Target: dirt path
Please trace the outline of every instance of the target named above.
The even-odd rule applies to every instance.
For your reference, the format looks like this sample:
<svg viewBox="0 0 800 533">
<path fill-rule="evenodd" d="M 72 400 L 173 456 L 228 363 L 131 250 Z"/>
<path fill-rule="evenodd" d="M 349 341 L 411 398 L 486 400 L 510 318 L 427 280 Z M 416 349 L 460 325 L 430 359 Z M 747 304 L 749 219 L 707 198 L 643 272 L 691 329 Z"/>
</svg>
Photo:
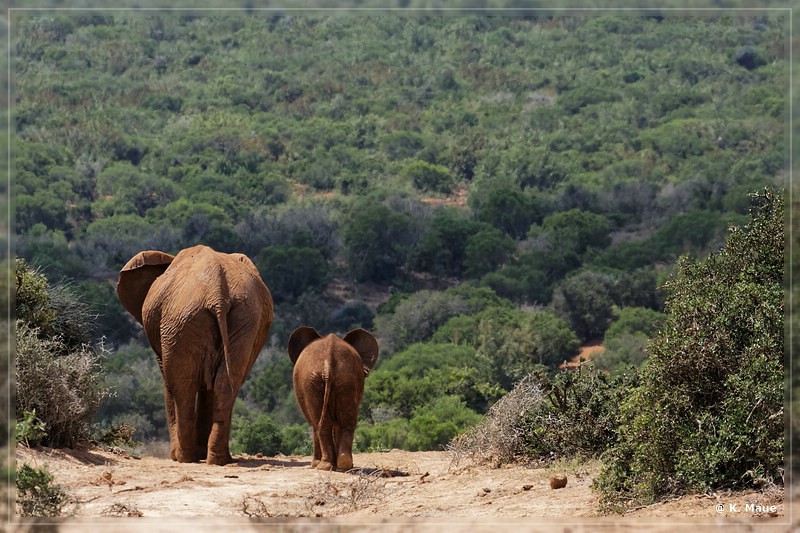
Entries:
<svg viewBox="0 0 800 533">
<path fill-rule="evenodd" d="M 710 525 L 730 520 L 746 525 L 775 526 L 777 531 L 788 531 L 782 490 L 771 494 L 747 493 L 689 496 L 619 516 L 603 517 L 598 509 L 597 496 L 590 487 L 598 465 L 564 467 L 566 470 L 534 469 L 514 464 L 499 468 L 455 464 L 446 452 L 409 452 L 397 450 L 384 453 L 355 454 L 355 473 L 320 472 L 309 468 L 309 456 L 237 457 L 238 463 L 219 468 L 200 463 L 182 464 L 155 457 L 135 458 L 96 449 L 80 450 L 29 449 L 18 446 L 16 455 L 18 465 L 23 462 L 47 469 L 72 498 L 67 510 L 73 513 L 75 525 L 112 523 L 118 531 L 123 524 L 142 525 L 184 519 L 216 525 L 222 518 L 226 524 L 281 523 L 299 523 L 380 524 L 382 529 L 407 525 L 432 521 L 453 526 L 464 525 L 463 531 L 470 531 L 473 524 L 512 523 L 527 530 L 538 530 L 536 525 L 555 521 L 574 531 L 582 531 L 578 524 L 634 524 L 644 519 L 654 526 L 688 518 Z M 565 489 L 550 489 L 550 477 L 561 472 L 569 477 Z M 776 505 L 775 513 L 745 511 L 746 504 Z M 715 509 L 719 503 L 727 507 L 721 514 Z"/>
</svg>

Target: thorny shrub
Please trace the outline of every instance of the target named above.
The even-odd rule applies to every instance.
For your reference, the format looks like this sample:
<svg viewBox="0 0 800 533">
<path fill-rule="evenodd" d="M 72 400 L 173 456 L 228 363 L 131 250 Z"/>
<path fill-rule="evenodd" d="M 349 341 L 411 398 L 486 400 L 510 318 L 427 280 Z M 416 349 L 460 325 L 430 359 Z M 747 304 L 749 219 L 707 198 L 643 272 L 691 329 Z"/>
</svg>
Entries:
<svg viewBox="0 0 800 533">
<path fill-rule="evenodd" d="M 48 434 L 39 442 L 51 446 L 73 446 L 76 442 L 89 436 L 89 428 L 102 399 L 107 395 L 107 390 L 102 386 L 98 355 L 90 347 L 84 347 L 62 356 L 63 347 L 58 341 L 39 338 L 36 331 L 28 327 L 25 323 L 17 321 L 17 336 L 15 377 L 17 386 L 16 413 L 34 412 L 45 425 Z"/>
</svg>

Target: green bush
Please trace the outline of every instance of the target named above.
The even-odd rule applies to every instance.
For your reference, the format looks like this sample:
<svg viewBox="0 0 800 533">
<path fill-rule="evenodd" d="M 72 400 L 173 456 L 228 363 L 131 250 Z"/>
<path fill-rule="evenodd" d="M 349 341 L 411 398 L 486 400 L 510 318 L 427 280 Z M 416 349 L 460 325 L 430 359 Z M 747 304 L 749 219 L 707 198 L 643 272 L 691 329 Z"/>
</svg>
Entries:
<svg viewBox="0 0 800 533">
<path fill-rule="evenodd" d="M 357 427 L 354 442 L 354 450 L 361 452 L 375 452 L 388 451 L 394 449 L 403 449 L 406 447 L 409 435 L 409 419 L 397 417 L 390 420 L 374 424 L 364 423 L 360 423 Z"/>
<path fill-rule="evenodd" d="M 522 423 L 525 454 L 528 458 L 540 461 L 572 457 L 590 458 L 600 456 L 615 440 L 616 421 L 615 415 L 620 399 L 637 378 L 636 374 L 625 374 L 612 378 L 588 365 L 581 365 L 577 370 L 571 369 L 562 370 L 551 379 L 539 374 L 538 380 L 545 397 L 538 408 L 525 413 Z"/>
<path fill-rule="evenodd" d="M 486 229 L 492 227 L 487 224 L 472 220 L 467 214 L 452 208 L 435 214 L 426 230 L 421 236 L 415 246 L 412 259 L 412 267 L 423 272 L 427 272 L 439 277 L 454 276 L 460 276 L 463 272 L 467 245 L 471 237 L 481 229 Z"/>
<path fill-rule="evenodd" d="M 122 345 L 102 360 L 103 370 L 103 386 L 112 391 L 102 402 L 98 411 L 98 419 L 102 421 L 98 430 L 110 430 L 116 425 L 124 424 L 136 428 L 134 439 L 141 441 L 148 441 L 154 439 L 166 440 L 168 437 L 163 394 L 163 377 L 156 358 L 149 347 L 136 344 Z"/>
<path fill-rule="evenodd" d="M 457 396 L 441 396 L 428 405 L 416 407 L 409 422 L 409 434 L 407 444 L 404 448 L 413 451 L 437 450 L 443 447 L 458 435 L 481 420 L 482 416 L 468 408 L 464 402 Z"/>
<path fill-rule="evenodd" d="M 592 362 L 596 368 L 613 373 L 619 373 L 632 366 L 637 367 L 647 358 L 646 347 L 648 341 L 659 329 L 663 324 L 666 317 L 663 313 L 646 308 L 634 307 L 616 308 L 612 309 L 615 319 L 606 331 L 603 342 L 604 351 L 594 356 Z"/>
<path fill-rule="evenodd" d="M 52 334 L 53 322 L 57 319 L 55 311 L 50 304 L 49 284 L 45 275 L 28 266 L 25 259 L 17 258 L 15 264 L 16 284 L 15 310 L 17 319 L 21 320 L 47 334 Z"/>
<path fill-rule="evenodd" d="M 612 288 L 616 278 L 610 274 L 594 271 L 584 270 L 566 278 L 555 291 L 553 298 L 552 305 L 556 312 L 568 322 L 581 341 L 585 342 L 602 337 L 612 321 L 613 316 L 612 311 L 614 304 Z"/>
<path fill-rule="evenodd" d="M 459 396 L 445 395 L 414 407 L 410 418 L 396 417 L 376 423 L 361 423 L 356 429 L 355 448 L 359 451 L 387 451 L 393 449 L 403 449 L 413 451 L 424 451 L 441 449 L 454 438 L 481 420 L 482 416 L 469 408 Z"/>
<path fill-rule="evenodd" d="M 320 251 L 310 247 L 299 247 L 283 245 L 276 245 L 262 249 L 254 261 L 262 277 L 276 302 L 294 300 L 304 292 L 309 291 L 315 293 L 323 291 L 330 277 L 330 267 Z"/>
<path fill-rule="evenodd" d="M 122 422 L 121 423 L 113 424 L 101 434 L 97 440 L 98 443 L 105 446 L 114 447 L 135 448 L 141 444 L 135 441 L 133 436 L 137 429 L 136 427 L 126 423 Z"/>
<path fill-rule="evenodd" d="M 404 349 L 413 343 L 425 341 L 431 337 L 438 327 L 452 317 L 464 314 L 468 314 L 471 309 L 469 304 L 460 296 L 444 291 L 428 291 L 424 290 L 415 293 L 397 305 L 393 313 L 380 315 L 376 319 L 376 331 L 383 341 L 383 354 L 387 355 Z"/>
<path fill-rule="evenodd" d="M 618 442 L 605 454 L 605 467 L 596 481 L 604 504 L 617 509 L 639 503 L 648 503 L 683 491 L 702 491 L 722 487 L 751 487 L 767 482 L 782 483 L 784 460 L 784 327 L 783 316 L 784 288 L 784 217 L 782 194 L 767 190 L 757 195 L 748 226 L 732 228 L 723 248 L 702 261 L 693 262 L 685 258 L 678 262 L 678 273 L 667 284 L 666 323 L 649 345 L 649 358 L 642 370 L 641 384 L 621 403 L 618 418 Z"/>
<path fill-rule="evenodd" d="M 342 223 L 342 236 L 346 258 L 351 272 L 357 281 L 389 282 L 397 277 L 410 256 L 415 230 L 414 222 L 408 214 L 396 211 L 371 199 L 367 199 L 356 206 Z"/>
<path fill-rule="evenodd" d="M 653 336 L 662 326 L 666 318 L 663 313 L 646 308 L 638 307 L 625 307 L 623 308 L 614 308 L 612 311 L 614 315 L 614 320 L 605 333 L 604 340 L 607 342 L 615 337 L 628 333 L 629 334 L 641 333 L 649 337 Z"/>
<path fill-rule="evenodd" d="M 271 456 L 281 451 L 282 442 L 280 429 L 267 414 L 260 414 L 253 419 L 238 415 L 234 416 L 231 423 L 231 452 L 238 454 L 244 453 L 253 455 L 259 453 Z"/>
<path fill-rule="evenodd" d="M 614 336 L 604 342 L 603 346 L 604 350 L 592 357 L 591 361 L 596 368 L 614 374 L 620 373 L 633 367 L 638 367 L 646 360 L 647 356 L 646 348 L 649 338 L 641 332 L 631 333 L 625 332 Z"/>
<path fill-rule="evenodd" d="M 410 419 L 417 407 L 429 404 L 442 395 L 456 396 L 474 410 L 484 410 L 503 393 L 491 378 L 492 371 L 491 363 L 487 358 L 476 355 L 473 347 L 448 344 L 414 344 L 390 358 L 379 362 L 366 381 L 361 407 L 363 418 L 372 417 L 377 410 L 391 409 L 398 416 Z"/>
<path fill-rule="evenodd" d="M 292 424 L 290 425 L 284 425 L 281 430 L 281 447 L 280 451 L 285 454 L 302 455 L 310 455 L 313 450 L 313 445 L 311 435 L 311 429 L 308 424 Z"/>
<path fill-rule="evenodd" d="M 417 160 L 410 163 L 403 168 L 400 173 L 402 177 L 411 181 L 416 189 L 423 191 L 427 191 L 446 194 L 450 193 L 453 183 L 453 178 L 449 170 L 443 166 Z"/>
<path fill-rule="evenodd" d="M 572 247 L 578 254 L 583 254 L 590 247 L 600 249 L 607 247 L 610 243 L 610 230 L 607 217 L 578 209 L 572 209 L 544 217 L 542 224 L 543 230 L 550 233 L 559 245 Z M 532 226 L 530 232 L 537 226 Z"/>
<path fill-rule="evenodd" d="M 502 387 L 509 391 L 516 381 L 536 370 L 552 368 L 576 355 L 579 343 L 575 334 L 570 328 L 567 322 L 548 310 L 529 312 L 521 310 L 512 310 L 488 309 L 481 314 L 475 330 L 475 345 L 477 355 L 491 361 L 495 378 Z"/>
<path fill-rule="evenodd" d="M 497 188 L 488 193 L 488 196 L 475 206 L 475 210 L 478 220 L 488 223 L 514 239 L 521 238 L 526 235 L 532 223 L 536 222 L 539 217 L 537 206 L 531 197 L 518 190 L 511 188 Z M 474 191 L 470 197 L 470 201 L 477 203 L 472 197 L 478 194 Z"/>
<path fill-rule="evenodd" d="M 61 516 L 68 499 L 67 493 L 58 485 L 53 484 L 53 476 L 44 469 L 35 468 L 27 464 L 22 464 L 16 473 L 17 505 L 17 511 L 20 516 L 56 517 Z"/>
<path fill-rule="evenodd" d="M 37 445 L 47 434 L 46 426 L 42 421 L 37 418 L 35 411 L 25 411 L 22 415 L 21 419 L 16 422 L 16 442 L 25 444 L 28 447 Z"/>
<path fill-rule="evenodd" d="M 512 238 L 496 228 L 489 227 L 480 230 L 468 238 L 464 251 L 464 259 L 463 264 L 465 269 L 464 276 L 470 278 L 479 278 L 485 274 L 492 272 L 501 267 L 516 250 L 516 246 Z"/>
</svg>

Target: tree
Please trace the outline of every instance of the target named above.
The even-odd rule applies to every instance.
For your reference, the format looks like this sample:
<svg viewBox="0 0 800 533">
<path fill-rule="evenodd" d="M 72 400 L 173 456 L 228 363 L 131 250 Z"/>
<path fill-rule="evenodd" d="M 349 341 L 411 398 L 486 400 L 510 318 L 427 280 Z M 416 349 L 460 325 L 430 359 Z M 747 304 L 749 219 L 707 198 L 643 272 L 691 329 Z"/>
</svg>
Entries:
<svg viewBox="0 0 800 533">
<path fill-rule="evenodd" d="M 514 309 L 495 309 L 483 310 L 477 323 L 475 339 L 475 348 L 478 355 L 491 361 L 496 381 L 506 390 L 510 390 L 514 383 L 529 373 L 549 367 L 553 367 L 574 356 L 578 346 L 578 340 L 566 322 L 549 311 L 528 312 Z"/>
<path fill-rule="evenodd" d="M 443 324 L 451 317 L 470 312 L 470 307 L 462 297 L 450 293 L 437 291 L 419 291 L 398 304 L 393 313 L 389 314 L 379 315 L 376 320 L 376 331 L 384 343 L 384 350 L 390 353 L 402 350 L 414 343 L 424 341 L 430 338 L 439 326 Z"/>
<path fill-rule="evenodd" d="M 389 282 L 396 278 L 405 264 L 414 242 L 413 225 L 409 215 L 395 211 L 382 204 L 366 200 L 357 205 L 343 223 L 342 234 L 349 269 L 357 281 Z"/>
<path fill-rule="evenodd" d="M 614 279 L 611 275 L 593 271 L 586 270 L 575 274 L 564 280 L 554 293 L 552 305 L 556 312 L 570 323 L 571 327 L 582 341 L 589 341 L 603 336 L 613 317 L 612 311 L 614 303 L 611 290 Z"/>
<path fill-rule="evenodd" d="M 517 248 L 511 237 L 494 228 L 488 228 L 479 231 L 468 238 L 464 253 L 465 277 L 476 278 L 496 270 L 503 265 Z"/>
<path fill-rule="evenodd" d="M 523 237 L 528 231 L 532 223 L 536 221 L 539 216 L 531 199 L 519 190 L 498 188 L 489 193 L 488 197 L 480 203 L 476 211 L 478 220 L 488 223 L 516 240 Z"/>
<path fill-rule="evenodd" d="M 416 160 L 403 167 L 400 173 L 401 176 L 411 181 L 415 188 L 421 191 L 427 191 L 446 194 L 450 193 L 453 182 L 453 178 L 447 168 L 440 165 L 432 164 L 425 161 Z"/>
<path fill-rule="evenodd" d="M 597 249 L 603 249 L 611 243 L 609 222 L 605 216 L 577 209 L 572 209 L 544 217 L 542 229 L 551 233 L 553 239 L 564 246 L 572 245 L 578 254 L 583 254 L 590 247 Z"/>
<path fill-rule="evenodd" d="M 463 272 L 465 267 L 466 249 L 469 239 L 481 229 L 488 229 L 489 225 L 472 220 L 456 209 L 446 209 L 433 216 L 427 229 L 418 242 L 413 254 L 412 265 L 415 269 L 441 277 L 448 276 L 459 277 Z"/>
<path fill-rule="evenodd" d="M 166 205 L 178 198 L 179 191 L 173 182 L 164 178 L 154 176 L 143 172 L 129 162 L 119 162 L 108 167 L 101 172 L 97 179 L 98 194 L 101 199 L 98 203 L 98 211 L 104 215 L 125 214 L 134 214 L 141 217 L 154 207 Z"/>
<path fill-rule="evenodd" d="M 330 276 L 328 263 L 318 249 L 307 247 L 298 247 L 283 245 L 277 245 L 265 248 L 259 253 L 254 262 L 273 296 L 277 302 L 295 299 L 304 292 L 320 293 L 325 288 Z"/>
</svg>

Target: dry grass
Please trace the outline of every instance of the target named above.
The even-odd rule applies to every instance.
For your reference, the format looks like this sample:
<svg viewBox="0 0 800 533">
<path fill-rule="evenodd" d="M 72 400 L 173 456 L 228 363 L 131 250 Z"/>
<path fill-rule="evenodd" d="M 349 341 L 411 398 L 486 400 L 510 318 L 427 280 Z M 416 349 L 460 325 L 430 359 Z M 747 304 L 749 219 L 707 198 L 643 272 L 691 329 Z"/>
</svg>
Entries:
<svg viewBox="0 0 800 533">
<path fill-rule="evenodd" d="M 383 496 L 383 490 L 385 486 L 383 471 L 378 470 L 367 473 L 361 470 L 354 474 L 354 481 L 339 482 L 340 478 L 333 482 L 332 474 L 328 474 L 321 482 L 315 485 L 305 502 L 312 516 L 322 516 L 318 507 L 323 507 L 331 513 L 339 514 L 353 511 L 366 504 L 380 500 Z"/>
<path fill-rule="evenodd" d="M 533 377 L 527 376 L 518 382 L 514 389 L 492 406 L 484 420 L 470 430 L 456 438 L 448 445 L 447 450 L 451 457 L 451 468 L 457 468 L 464 463 L 490 463 L 498 465 L 512 461 L 523 452 L 524 432 L 522 421 L 527 414 L 538 407 L 544 398 L 544 393 Z"/>
<path fill-rule="evenodd" d="M 293 515 L 309 517 L 336 516 L 349 513 L 369 504 L 379 501 L 384 497 L 385 482 L 381 481 L 386 477 L 385 470 L 376 469 L 368 472 L 361 470 L 350 471 L 353 476 L 344 477 L 336 473 L 320 474 L 319 481 L 310 485 L 304 493 L 308 495 L 302 501 L 303 512 Z M 266 502 L 254 496 L 246 496 L 242 502 L 242 513 L 249 517 L 287 517 L 285 510 L 276 510 L 270 511 Z"/>
<path fill-rule="evenodd" d="M 137 509 L 135 505 L 129 505 L 121 503 L 115 503 L 101 511 L 101 516 L 114 517 L 142 517 L 143 513 Z"/>
</svg>

